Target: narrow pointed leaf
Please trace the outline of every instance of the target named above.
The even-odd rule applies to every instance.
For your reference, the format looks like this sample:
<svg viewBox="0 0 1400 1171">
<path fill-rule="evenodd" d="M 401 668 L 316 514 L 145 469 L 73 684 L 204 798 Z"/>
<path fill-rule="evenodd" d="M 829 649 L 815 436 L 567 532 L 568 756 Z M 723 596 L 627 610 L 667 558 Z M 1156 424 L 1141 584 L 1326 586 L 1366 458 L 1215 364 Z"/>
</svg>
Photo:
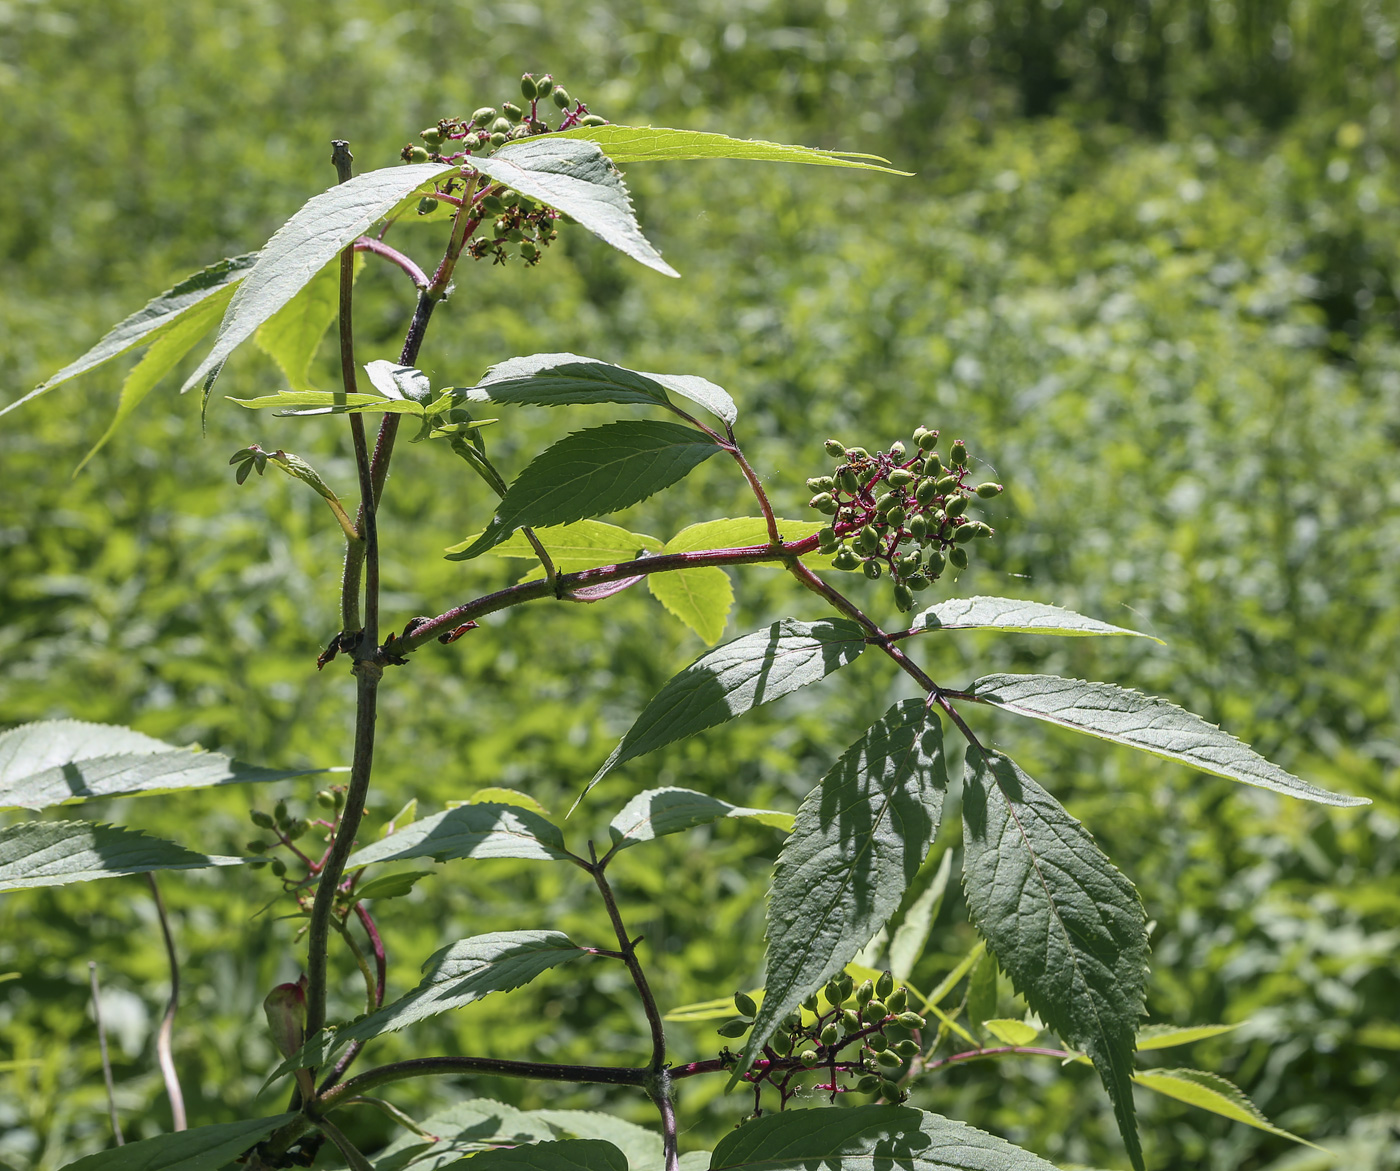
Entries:
<svg viewBox="0 0 1400 1171">
<path fill-rule="evenodd" d="M 964 879 L 970 913 L 1003 968 L 1033 1010 L 1069 1044 L 1088 1053 L 1108 1090 L 1132 1164 L 1141 1171 L 1143 1164 L 1136 1131 L 1131 1085 L 1134 1037 L 1143 1009 L 1148 950 L 1144 911 L 1134 888 L 1102 853 L 1082 826 L 1008 757 L 985 754 L 970 745 L 964 789 Z"/>
<path fill-rule="evenodd" d="M 296 1116 L 289 1113 L 269 1118 L 199 1127 L 129 1143 L 81 1158 L 67 1165 L 64 1171 L 217 1171 Z"/>
<path fill-rule="evenodd" d="M 300 1068 L 319 1067 L 352 1040 L 366 1041 L 480 1000 L 491 993 L 508 991 L 525 985 L 549 969 L 588 954 L 558 931 L 508 931 L 485 934 L 461 940 L 433 954 L 423 965 L 423 979 L 411 992 L 377 1010 L 335 1030 L 333 1034 L 319 1035 L 276 1069 L 273 1078 Z"/>
<path fill-rule="evenodd" d="M 1017 1047 L 1030 1045 L 1039 1035 L 1041 1030 L 1021 1020 L 1013 1019 L 988 1019 L 980 1022 L 981 1027 L 1004 1044 Z"/>
<path fill-rule="evenodd" d="M 727 1134 L 717 1145 L 710 1164 L 712 1171 L 734 1168 L 751 1171 L 894 1171 L 1055 1171 L 1052 1164 L 997 1137 L 939 1115 L 907 1107 L 872 1105 L 845 1109 L 823 1108 L 766 1114 Z"/>
<path fill-rule="evenodd" d="M 690 552 L 719 548 L 741 548 L 770 545 L 766 520 L 762 517 L 742 517 L 738 518 L 725 518 L 693 524 L 682 530 L 665 545 L 666 553 Z M 816 533 L 822 526 L 822 522 L 789 520 L 778 518 L 776 522 L 780 537 L 786 542 L 799 541 Z"/>
<path fill-rule="evenodd" d="M 1180 762 L 1210 773 L 1287 795 L 1324 804 L 1347 807 L 1369 804 L 1369 799 L 1346 796 L 1323 790 L 1287 773 L 1220 728 L 1166 700 L 1110 684 L 1038 675 L 992 675 L 977 680 L 967 694 L 969 699 L 1082 732 Z"/>
<path fill-rule="evenodd" d="M 499 503 L 494 521 L 474 544 L 451 559 L 466 560 L 490 549 L 516 528 L 559 525 L 612 513 L 639 502 L 676 482 L 721 449 L 709 437 L 691 427 L 665 421 L 639 420 L 618 422 L 573 433 L 545 450 L 520 473 Z"/>
<path fill-rule="evenodd" d="M 1188 1044 L 1226 1034 L 1242 1027 L 1242 1023 L 1231 1025 L 1210 1025 L 1181 1027 L 1158 1025 L 1144 1026 L 1137 1034 L 1136 1047 L 1139 1052 L 1164 1049 Z"/>
<path fill-rule="evenodd" d="M 1056 606 L 1028 601 L 995 597 L 976 596 L 949 599 L 919 613 L 909 625 L 912 631 L 947 629 L 992 629 L 1007 632 L 1071 636 L 1134 636 L 1160 640 L 1133 630 L 1111 625 Z"/>
<path fill-rule="evenodd" d="M 660 837 L 726 818 L 748 818 L 779 829 L 791 830 L 793 822 L 792 816 L 778 811 L 739 807 L 698 792 L 682 788 L 659 788 L 645 791 L 632 798 L 610 822 L 609 831 L 615 851 Z"/>
<path fill-rule="evenodd" d="M 298 391 L 281 391 L 276 394 L 252 399 L 239 399 L 230 397 L 229 401 L 249 409 L 274 409 L 279 416 L 306 416 L 351 413 L 389 413 L 422 416 L 425 411 L 421 403 L 405 399 L 387 398 L 379 394 L 362 391 L 352 394 L 341 391 L 302 390 Z"/>
<path fill-rule="evenodd" d="M 951 874 L 953 849 L 946 849 L 933 878 L 904 915 L 890 942 L 889 949 L 890 972 L 897 983 L 903 983 L 909 979 L 918 960 L 922 954 L 943 902 Z"/>
<path fill-rule="evenodd" d="M 347 869 L 359 868 L 372 863 L 430 857 L 440 862 L 469 857 L 482 858 L 519 858 L 541 860 L 562 860 L 570 857 L 565 848 L 561 831 L 556 825 L 530 810 L 501 802 L 463 805 L 417 821 L 352 854 L 346 864 Z"/>
<path fill-rule="evenodd" d="M 1139 1073 L 1132 1078 L 1136 1083 L 1163 1095 L 1221 1116 L 1316 1149 L 1314 1144 L 1274 1125 L 1242 1091 L 1227 1079 L 1206 1071 L 1183 1069 L 1156 1069 Z"/>
<path fill-rule="evenodd" d="M 926 858 L 938 828 L 947 781 L 941 724 L 921 698 L 896 703 L 841 758 L 803 803 L 777 861 L 768 900 L 766 995 L 731 1083 L 749 1068 L 787 1014 L 840 970 L 885 925 Z"/>
<path fill-rule="evenodd" d="M 226 285 L 212 295 L 190 307 L 185 313 L 160 330 L 141 359 L 129 372 L 123 382 L 116 410 L 107 428 L 75 470 L 80 470 L 108 441 L 144 400 L 150 392 L 199 342 L 216 325 L 233 295 L 234 286 Z"/>
<path fill-rule="evenodd" d="M 599 144 L 611 159 L 620 163 L 717 159 L 786 162 L 876 170 L 903 176 L 911 174 L 892 168 L 881 156 L 773 143 L 760 140 L 743 140 L 716 133 L 663 128 L 606 125 L 580 128 L 564 132 L 563 136 L 589 139 Z"/>
<path fill-rule="evenodd" d="M 319 769 L 280 770 L 256 767 L 199 748 L 179 748 L 127 728 L 67 719 L 24 724 L 0 735 L 0 809 L 17 807 L 33 810 L 95 798 L 280 780 L 323 772 Z"/>
<path fill-rule="evenodd" d="M 198 272 L 151 300 L 147 305 L 118 324 L 87 352 L 24 396 L 0 409 L 1 416 L 64 382 L 93 369 L 139 345 L 152 342 L 161 331 L 172 327 L 175 322 L 202 302 L 246 278 L 258 258 L 256 252 L 221 261 Z"/>
<path fill-rule="evenodd" d="M 228 356 L 305 287 L 348 244 L 405 199 L 440 176 L 458 169 L 455 165 L 427 164 L 385 168 L 361 174 L 310 199 L 277 231 L 257 257 L 230 304 L 212 349 L 182 387 L 183 392 L 203 383 L 205 399 Z"/>
<path fill-rule="evenodd" d="M 258 347 L 276 362 L 293 389 L 302 390 L 314 389 L 310 381 L 310 369 L 325 334 L 339 314 L 340 264 L 338 257 L 328 262 L 303 288 L 256 331 L 254 339 Z M 358 276 L 364 264 L 363 253 L 354 257 L 354 275 Z"/>
<path fill-rule="evenodd" d="M 123 875 L 166 870 L 182 870 L 242 864 L 242 858 L 203 855 L 174 843 L 122 827 L 86 822 L 24 822 L 0 828 L 0 891 L 61 885 Z"/>
<path fill-rule="evenodd" d="M 648 589 L 666 610 L 696 633 L 707 645 L 715 646 L 723 635 L 734 598 L 733 586 L 727 573 L 719 566 L 701 566 L 659 574 L 650 574 L 647 578 Z"/>
<path fill-rule="evenodd" d="M 629 1171 L 627 1158 L 619 1148 L 610 1142 L 597 1139 L 567 1139 L 557 1141 L 496 1148 L 482 1152 L 472 1157 L 473 1171 L 505 1171 L 509 1169 L 521 1171 Z"/>
<path fill-rule="evenodd" d="M 784 618 L 764 631 L 749 634 L 706 653 L 663 685 L 595 776 L 593 784 L 619 764 L 723 722 L 815 682 L 854 660 L 864 649 L 864 631 L 853 622 L 841 619 L 810 624 Z"/>
<path fill-rule="evenodd" d="M 663 542 L 648 535 L 635 533 L 618 526 L 595 520 L 582 520 L 565 525 L 536 528 L 533 533 L 544 546 L 558 570 L 568 572 L 633 560 L 644 552 L 660 552 Z M 538 553 L 519 531 L 490 551 L 496 556 L 538 561 Z M 458 552 L 470 546 L 476 536 L 460 544 L 448 548 L 447 553 Z"/>
<path fill-rule="evenodd" d="M 508 143 L 489 158 L 471 160 L 474 167 L 494 180 L 569 215 L 600 239 L 646 266 L 666 276 L 679 276 L 642 234 L 620 171 L 595 143 L 551 134 Z"/>
</svg>

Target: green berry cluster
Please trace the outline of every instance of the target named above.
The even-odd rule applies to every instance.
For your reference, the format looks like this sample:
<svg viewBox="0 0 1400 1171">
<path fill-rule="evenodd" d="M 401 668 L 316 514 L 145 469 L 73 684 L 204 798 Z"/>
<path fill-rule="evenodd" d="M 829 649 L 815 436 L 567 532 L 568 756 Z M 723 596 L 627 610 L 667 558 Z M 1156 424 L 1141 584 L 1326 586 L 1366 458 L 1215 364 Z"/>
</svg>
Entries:
<svg viewBox="0 0 1400 1171">
<path fill-rule="evenodd" d="M 539 262 L 543 250 L 559 236 L 553 225 L 559 213 L 513 191 L 496 188 L 482 196 L 477 205 L 481 212 L 483 223 L 490 221 L 493 234 L 473 237 L 465 248 L 473 258 L 480 260 L 489 255 L 494 256 L 494 263 L 505 263 L 509 258 L 506 248 L 513 244 L 526 264 L 533 266 Z"/>
<path fill-rule="evenodd" d="M 892 581 L 896 606 L 904 613 L 914 608 L 914 595 L 930 586 L 951 565 L 956 571 L 967 566 L 969 542 L 993 535 L 993 527 L 966 515 L 972 497 L 987 499 L 1002 493 L 1002 485 L 988 481 L 970 487 L 969 455 L 962 439 L 952 442 L 946 463 L 937 448 L 939 432 L 920 426 L 914 433 L 914 450 L 911 455 L 901 441 L 873 454 L 831 438 L 825 444 L 826 452 L 838 461 L 832 474 L 808 479 L 807 486 L 815 493 L 808 505 L 832 518 L 819 534 L 821 552 L 832 555 L 836 569 L 862 572 L 873 581 L 887 574 Z"/>
<path fill-rule="evenodd" d="M 921 1047 L 915 1034 L 926 1025 L 924 1017 L 908 1008 L 908 989 L 897 985 L 888 970 L 875 981 L 867 979 L 856 985 L 852 977 L 842 971 L 785 1018 L 768 1047 L 781 1061 L 757 1065 L 745 1078 L 752 1083 L 773 1082 L 785 1102 L 790 1093 L 787 1080 L 774 1075 L 792 1070 L 794 1059 L 799 1068 L 829 1067 L 834 1080 L 816 1088 L 832 1092 L 878 1093 L 890 1102 L 903 1101 L 906 1096 L 899 1082 Z M 720 1025 L 717 1031 L 724 1038 L 740 1038 L 750 1030 L 758 1010 L 755 1000 L 744 992 L 735 992 L 734 1003 L 739 1016 Z M 850 1084 L 838 1085 L 837 1077 L 845 1075 Z M 848 1045 L 855 1048 L 842 1056 Z"/>
<path fill-rule="evenodd" d="M 250 809 L 250 819 L 257 828 L 272 831 L 276 840 L 270 842 L 260 839 L 249 840 L 245 845 L 246 852 L 256 857 L 247 864 L 256 870 L 267 865 L 276 877 L 285 878 L 288 872 L 287 864 L 282 859 L 264 857 L 271 851 L 285 846 L 299 862 L 306 858 L 293 844 L 307 834 L 315 824 L 333 830 L 345 803 L 345 786 L 336 786 L 320 791 L 315 800 L 335 821 L 310 820 L 292 814 L 285 800 L 278 800 L 271 814 L 259 809 Z"/>
</svg>

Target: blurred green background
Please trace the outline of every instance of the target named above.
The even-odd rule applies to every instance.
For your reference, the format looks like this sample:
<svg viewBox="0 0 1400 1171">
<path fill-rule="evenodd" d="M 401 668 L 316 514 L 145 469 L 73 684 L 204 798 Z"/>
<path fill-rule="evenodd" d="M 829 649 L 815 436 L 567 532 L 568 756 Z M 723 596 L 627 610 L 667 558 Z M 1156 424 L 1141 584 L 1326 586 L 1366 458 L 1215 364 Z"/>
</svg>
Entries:
<svg viewBox="0 0 1400 1171">
<path fill-rule="evenodd" d="M 959 634 L 916 645 L 934 677 L 956 685 L 1001 668 L 1117 680 L 1182 702 L 1311 781 L 1376 802 L 1347 812 L 1288 802 L 1103 745 L 974 712 L 975 724 L 1060 797 L 1139 887 L 1153 923 L 1152 1021 L 1246 1023 L 1231 1035 L 1164 1056 L 1230 1076 L 1279 1124 L 1337 1151 L 1336 1160 L 1158 1098 L 1139 1100 L 1149 1163 L 1158 1168 L 1400 1167 L 1400 735 L 1400 452 L 1400 141 L 1395 8 L 1378 0 L 894 0 L 700 0 L 682 12 L 658 0 L 589 4 L 4 0 L 0 5 L 0 392 L 6 402 L 40 382 L 149 297 L 203 264 L 256 247 L 309 196 L 331 184 L 327 140 L 350 138 L 360 170 L 389 165 L 422 125 L 512 96 L 522 70 L 547 71 L 612 121 L 698 128 L 887 155 L 916 178 L 740 162 L 631 166 L 642 226 L 684 277 L 670 282 L 569 231 L 538 269 L 464 267 L 420 360 L 436 385 L 463 384 L 512 354 L 567 349 L 642 369 L 707 375 L 739 400 L 740 435 L 782 512 L 800 516 L 806 477 L 828 470 L 821 439 L 884 446 L 922 422 L 963 438 L 1009 489 L 990 512 L 1000 536 L 950 590 L 1051 601 L 1162 637 L 1166 648 Z M 111 722 L 271 764 L 346 764 L 352 683 L 340 663 L 317 675 L 314 657 L 336 626 L 338 531 L 313 495 L 276 473 L 235 488 L 226 458 L 249 441 L 302 452 L 352 498 L 354 474 L 343 424 L 252 415 L 216 397 L 202 437 L 197 402 L 164 386 L 78 478 L 70 472 L 105 427 L 123 371 L 110 367 L 3 419 L 0 443 L 0 726 L 62 715 Z M 595 607 L 533 605 L 389 675 L 369 833 L 412 796 L 426 811 L 488 785 L 515 785 L 561 814 L 651 693 L 703 645 L 636 590 Z M 144 883 L 127 879 L 0 897 L 0 1008 L 0 1163 L 48 1171 L 109 1142 L 87 987 L 87 959 L 99 961 L 126 1134 L 146 1137 L 170 1126 L 151 1050 L 168 978 Z M 185 968 L 176 1054 L 195 1124 L 275 1112 L 282 1093 L 256 1094 L 274 1059 L 259 1003 L 302 954 L 268 871 L 165 878 Z M 763 894 L 778 835 L 733 823 L 629 852 L 615 872 L 665 1008 L 760 982 Z M 839 680 L 619 770 L 570 822 L 579 844 L 633 791 L 668 782 L 789 810 L 906 683 L 869 656 Z M 600 961 L 548 974 L 525 991 L 380 1042 L 373 1058 L 437 1051 L 622 1063 L 643 1057 L 645 1029 L 621 971 Z M 392 627 L 509 582 L 522 563 L 440 561 L 437 551 L 480 527 L 490 505 L 450 452 L 402 444 L 385 502 L 386 611 Z M 381 911 L 398 995 L 437 946 L 487 929 L 552 926 L 601 942 L 607 926 L 581 876 L 551 867 L 455 863 Z M 919 1087 L 913 1101 L 995 1131 L 1063 1165 L 1127 1166 L 1093 1073 L 1048 1062 L 968 1066 Z M 84 809 L 218 853 L 241 850 L 249 801 L 309 800 L 310 780 L 279 789 L 135 800 Z M 597 1088 L 442 1080 L 398 1087 L 393 1100 L 417 1112 L 471 1093 L 528 1105 L 603 1107 L 651 1124 L 646 1102 Z M 695 520 L 750 511 L 738 478 L 715 461 L 620 522 L 665 537 Z M 356 294 L 361 359 L 395 358 L 412 303 L 401 273 L 371 264 Z M 550 439 L 609 413 L 520 411 L 491 431 L 492 453 L 512 472 Z M 779 573 L 743 572 L 727 638 L 784 614 L 819 615 Z M 683 1149 L 708 1149 L 750 1106 L 697 1081 L 683 1087 Z M 934 984 L 976 937 L 951 891 L 914 983 Z M 279 388 L 273 363 L 248 346 L 226 368 L 218 393 L 243 397 Z M 714 1054 L 712 1029 L 675 1027 L 677 1059 Z M 392 237 L 428 264 L 443 230 L 420 225 Z M 393 1137 L 387 1118 L 345 1122 L 368 1150 Z M 847 579 L 880 619 L 894 617 L 886 588 Z M 353 968 L 336 988 L 335 1012 L 358 1012 Z M 938 849 L 959 849 L 957 817 L 948 816 Z M 333 384 L 332 345 L 317 368 Z"/>
</svg>

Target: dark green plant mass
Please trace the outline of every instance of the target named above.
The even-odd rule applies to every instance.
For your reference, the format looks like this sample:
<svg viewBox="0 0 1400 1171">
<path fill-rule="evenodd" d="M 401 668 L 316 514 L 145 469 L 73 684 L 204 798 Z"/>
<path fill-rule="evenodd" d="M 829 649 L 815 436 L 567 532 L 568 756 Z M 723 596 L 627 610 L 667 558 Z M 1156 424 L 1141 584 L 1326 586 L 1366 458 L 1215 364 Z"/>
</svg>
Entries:
<svg viewBox="0 0 1400 1171">
<path fill-rule="evenodd" d="M 320 497 L 345 540 L 339 613 L 312 607 L 301 620 L 326 631 L 317 668 L 348 666 L 356 683 L 349 776 L 318 779 L 315 801 L 250 810 L 258 835 L 234 858 L 99 821 L 16 820 L 0 829 L 0 890 L 57 886 L 116 875 L 147 874 L 165 925 L 156 872 L 239 866 L 270 876 L 271 909 L 293 920 L 298 978 L 277 983 L 262 1001 L 269 1037 L 283 1060 L 268 1078 L 292 1095 L 284 1112 L 187 1128 L 170 1037 L 176 986 L 159 1051 L 176 1130 L 78 1160 L 82 1169 L 280 1167 L 336 1158 L 355 1171 L 455 1162 L 543 1169 L 869 1167 L 887 1160 L 920 1170 L 1049 1168 L 1037 1154 L 908 1102 L 924 1086 L 969 1063 L 999 1057 L 1091 1064 L 1107 1094 L 1129 1162 L 1143 1169 L 1134 1085 L 1284 1137 L 1231 1082 L 1208 1071 L 1137 1066 L 1134 1051 L 1165 1049 L 1226 1031 L 1188 1021 L 1144 1030 L 1150 916 L 1133 885 L 1052 792 L 968 722 L 976 706 L 994 708 L 1183 763 L 1200 772 L 1329 806 L 1366 804 L 1302 781 L 1215 725 L 1166 700 L 1105 682 L 995 670 L 959 687 L 931 675 L 920 651 L 954 629 L 1111 639 L 1138 633 L 1045 602 L 952 593 L 973 552 L 996 545 L 985 509 L 1023 474 L 1013 457 L 983 475 L 976 436 L 945 441 L 927 418 L 905 419 L 905 439 L 851 433 L 826 440 L 824 454 L 787 452 L 788 474 L 806 474 L 814 520 L 780 518 L 765 487 L 774 476 L 744 453 L 737 400 L 703 375 L 647 373 L 561 351 L 504 359 L 473 384 L 435 370 L 424 346 L 440 311 L 457 329 L 490 310 L 495 266 L 546 266 L 563 235 L 585 231 L 660 275 L 678 275 L 642 233 L 620 167 L 654 161 L 754 159 L 845 169 L 846 181 L 898 182 L 884 159 L 686 131 L 612 125 L 547 76 L 524 75 L 520 98 L 429 125 L 396 165 L 353 175 L 349 143 L 332 143 L 339 183 L 308 201 L 258 252 L 215 263 L 157 297 L 15 406 L 141 346 L 107 437 L 217 324 L 214 346 L 184 383 L 206 402 L 234 349 L 253 339 L 280 367 L 287 389 L 235 402 L 282 417 L 347 417 L 359 503 L 348 504 L 306 457 L 251 442 L 230 458 L 237 484 L 278 468 Z M 398 677 L 509 634 L 494 615 L 599 604 L 643 586 L 713 648 L 662 684 L 576 799 L 576 820 L 551 816 L 529 785 L 486 788 L 421 817 L 413 802 L 370 836 L 377 756 L 395 712 L 380 707 Z M 730 818 L 785 832 L 768 891 L 764 987 L 673 1011 L 676 1019 L 724 1018 L 708 1051 L 675 1048 L 613 867 L 625 850 Z M 795 814 L 737 805 L 693 787 L 637 785 L 594 841 L 577 828 L 597 802 L 592 786 L 638 759 L 816 685 L 894 699 L 807 792 Z M 646 1060 L 585 1063 L 440 1050 L 420 1026 L 418 1056 L 372 1064 L 385 1036 L 523 986 L 563 965 L 612 966 L 632 988 Z M 106 725 L 46 720 L 0 736 L 0 806 L 32 810 L 117 796 L 277 781 L 315 770 L 255 766 Z M 552 864 L 599 900 L 611 935 L 583 934 L 526 900 L 516 924 L 451 940 L 422 923 L 421 983 L 391 999 L 382 918 L 413 916 L 413 890 L 487 859 Z M 449 560 L 529 558 L 525 579 L 416 617 L 399 611 L 394 577 L 429 550 L 398 551 L 389 499 L 435 445 L 458 459 L 434 491 L 463 503 L 487 499 L 489 521 L 448 551 Z M 548 1108 L 520 1111 L 476 1097 L 416 1119 L 384 1094 L 425 1078 L 510 1078 L 604 1086 L 651 1101 L 660 1132 L 612 1115 Z M 751 496 L 750 515 L 692 521 L 668 542 L 600 520 L 677 486 L 713 459 Z M 364 263 L 388 263 L 417 295 L 397 359 L 362 360 L 352 307 Z M 944 815 L 961 818 L 963 895 L 981 939 L 927 991 L 911 982 L 952 878 L 952 851 L 935 849 Z M 779 568 L 803 588 L 801 611 L 717 646 L 733 598 L 726 569 Z M 679 1153 L 692 1078 L 745 1094 L 749 1118 L 708 1152 Z M 511 437 L 521 407 L 607 408 L 614 420 L 581 428 L 527 457 Z M 891 630 L 841 589 L 843 570 L 881 581 L 906 625 Z M 446 243 L 431 269 L 391 242 L 412 222 L 436 224 Z M 332 321 L 339 340 L 340 389 L 314 387 L 312 361 Z M 401 1133 L 371 1159 L 352 1138 L 366 1112 L 388 1116 Z M 508 687 L 528 706 L 531 676 L 472 679 L 466 688 Z M 278 433 L 290 437 L 328 423 L 295 422 Z M 343 1011 L 348 988 L 359 988 L 361 1013 Z"/>
</svg>

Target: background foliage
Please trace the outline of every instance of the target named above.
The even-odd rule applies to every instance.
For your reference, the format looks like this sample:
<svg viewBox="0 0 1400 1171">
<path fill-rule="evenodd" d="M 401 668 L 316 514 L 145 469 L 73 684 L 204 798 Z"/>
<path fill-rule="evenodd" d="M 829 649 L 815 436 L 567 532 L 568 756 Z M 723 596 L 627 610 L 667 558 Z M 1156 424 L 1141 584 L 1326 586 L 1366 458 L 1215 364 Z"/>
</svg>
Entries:
<svg viewBox="0 0 1400 1171">
<path fill-rule="evenodd" d="M 1152 1020 L 1249 1023 L 1188 1057 L 1237 1081 L 1279 1125 L 1337 1149 L 1339 1166 L 1382 1169 L 1400 1161 L 1400 971 L 1399 675 L 1400 134 L 1394 13 L 1378 0 L 929 1 L 698 0 L 683 16 L 657 0 L 574 6 L 422 0 L 419 4 L 11 0 L 0 5 L 0 322 L 0 379 L 7 401 L 46 377 L 146 298 L 206 262 L 254 248 L 308 196 L 330 184 L 327 140 L 350 137 L 361 169 L 389 164 L 418 127 L 510 94 L 522 69 L 547 70 L 607 117 L 887 154 L 916 179 L 731 163 L 629 169 L 644 226 L 685 279 L 669 283 L 573 232 L 537 271 L 465 269 L 424 350 L 434 384 L 464 383 L 513 353 L 569 349 L 643 369 L 705 374 L 740 399 L 747 446 L 783 513 L 795 516 L 827 435 L 881 445 L 924 422 L 965 438 L 1007 484 L 988 553 L 955 588 L 1057 602 L 1161 636 L 1167 648 L 948 635 L 918 645 L 935 678 L 957 683 L 998 668 L 1123 679 L 1217 719 L 1293 772 L 1376 804 L 1347 812 L 1285 802 L 1118 750 L 973 714 L 1085 823 L 1141 889 L 1153 927 Z M 276 764 L 348 760 L 349 675 L 309 669 L 335 623 L 338 533 L 313 495 L 278 476 L 234 488 L 226 455 L 251 441 L 301 451 L 353 496 L 344 427 L 253 416 L 217 399 L 202 441 L 194 402 L 159 392 L 79 478 L 68 475 L 106 424 L 121 372 L 102 372 L 6 419 L 0 435 L 0 722 L 77 715 Z M 411 796 L 429 811 L 486 785 L 516 785 L 561 813 L 651 693 L 701 645 L 635 590 L 599 607 L 534 606 L 391 675 L 384 699 L 377 816 L 386 820 Z M 0 898 L 0 1162 L 50 1169 L 107 1143 L 84 961 L 102 965 L 127 1133 L 143 1137 L 169 1126 L 150 1048 L 167 978 L 144 886 L 130 879 Z M 291 925 L 264 908 L 277 884 L 212 874 L 164 881 L 187 968 L 177 1051 L 194 1122 L 222 1121 L 279 1108 L 254 1095 L 275 1057 L 257 1022 L 262 995 L 297 972 Z M 668 1007 L 759 983 L 762 897 L 778 836 L 758 826 L 724 824 L 630 852 L 615 869 Z M 580 838 L 645 784 L 683 783 L 742 804 L 789 809 L 901 686 L 868 658 L 831 687 L 618 770 L 583 807 Z M 619 971 L 599 964 L 545 978 L 506 1002 L 381 1046 L 600 1061 L 637 1059 L 645 1033 Z M 442 941 L 494 928 L 555 926 L 578 938 L 604 935 L 597 903 L 570 873 L 499 862 L 453 866 L 385 910 L 393 995 Z M 510 581 L 520 563 L 438 561 L 436 551 L 480 528 L 488 507 L 448 453 L 406 449 L 387 495 L 386 611 L 399 622 Z M 1048 1063 L 963 1068 L 917 1091 L 914 1103 L 973 1121 L 1065 1164 L 1121 1165 L 1121 1148 L 1093 1074 Z M 1148 1160 L 1161 1167 L 1296 1169 L 1327 1164 L 1283 1141 L 1154 1099 L 1140 1102 Z M 249 836 L 246 792 L 113 802 L 105 815 L 219 853 Z M 666 538 L 694 519 L 746 511 L 740 484 L 716 463 L 618 522 Z M 372 264 L 360 279 L 357 326 L 365 359 L 395 356 L 412 300 L 400 274 Z M 473 1091 L 528 1105 L 604 1105 L 649 1122 L 647 1103 L 603 1091 L 483 1082 L 418 1088 L 420 1106 Z M 788 613 L 816 615 L 777 572 L 744 573 L 729 636 Z M 490 439 L 511 470 L 590 413 L 514 412 Z M 685 1086 L 683 1148 L 709 1149 L 747 1104 L 695 1083 Z M 914 982 L 932 984 L 974 938 L 951 892 Z M 249 349 L 224 373 L 219 393 L 247 398 L 279 388 L 274 365 Z M 675 1026 L 678 1052 L 713 1053 L 718 1039 L 706 1026 Z M 439 244 L 432 228 L 394 229 L 423 260 Z M 938 848 L 960 848 L 951 810 Z M 315 370 L 332 386 L 330 347 Z"/>
</svg>

